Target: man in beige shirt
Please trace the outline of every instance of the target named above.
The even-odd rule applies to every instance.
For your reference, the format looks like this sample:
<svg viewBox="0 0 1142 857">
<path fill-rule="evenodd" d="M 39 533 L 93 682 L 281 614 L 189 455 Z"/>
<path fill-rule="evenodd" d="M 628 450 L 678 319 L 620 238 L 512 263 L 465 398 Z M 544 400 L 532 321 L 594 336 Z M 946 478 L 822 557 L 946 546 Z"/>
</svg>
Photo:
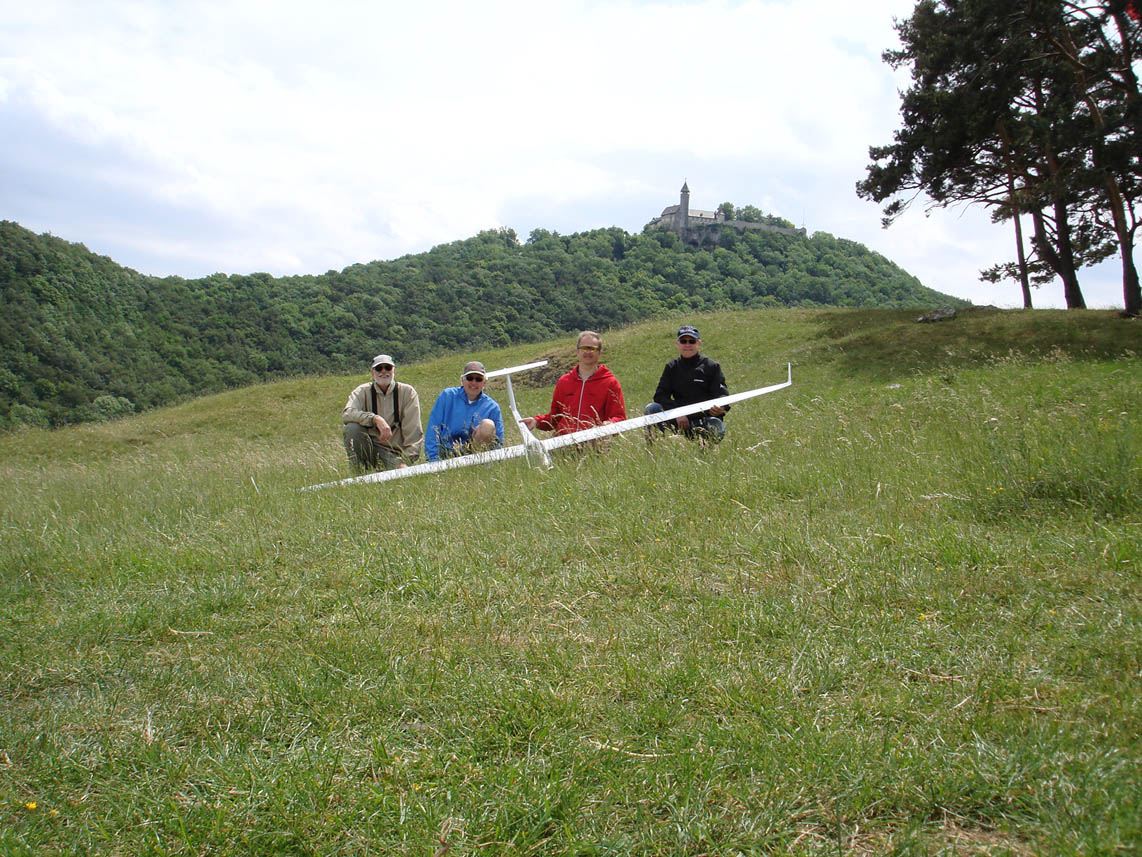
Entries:
<svg viewBox="0 0 1142 857">
<path fill-rule="evenodd" d="M 419 457 L 424 436 L 418 394 L 411 385 L 396 382 L 395 360 L 388 354 L 379 354 L 372 361 L 372 379 L 352 390 L 343 412 L 343 441 L 352 468 L 356 471 L 407 467 Z"/>
</svg>

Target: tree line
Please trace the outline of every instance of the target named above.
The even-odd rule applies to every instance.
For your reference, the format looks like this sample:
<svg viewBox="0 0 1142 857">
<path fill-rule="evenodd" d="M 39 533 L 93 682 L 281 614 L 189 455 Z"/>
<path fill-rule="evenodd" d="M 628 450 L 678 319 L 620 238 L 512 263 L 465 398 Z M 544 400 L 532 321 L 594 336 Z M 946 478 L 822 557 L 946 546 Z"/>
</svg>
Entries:
<svg viewBox="0 0 1142 857">
<path fill-rule="evenodd" d="M 901 95 L 902 124 L 892 144 L 871 148 L 867 177 L 857 185 L 858 194 L 885 204 L 886 226 L 923 192 L 935 207 L 975 203 L 989 208 L 995 221 L 1012 223 L 1016 261 L 1000 263 L 981 273 L 986 280 L 1012 279 L 1020 283 L 1026 308 L 1031 306 L 1031 286 L 1059 277 L 1068 307 L 1085 307 L 1077 271 L 1117 254 L 1121 261 L 1125 314 L 1142 314 L 1142 293 L 1133 251 L 1142 183 L 1142 93 L 1138 70 L 1142 59 L 1142 0 L 920 0 L 910 18 L 896 24 L 903 47 L 883 54 L 887 64 L 911 70 L 912 85 Z"/>
<path fill-rule="evenodd" d="M 732 308 L 794 306 L 915 307 L 966 303 L 929 289 L 887 259 L 855 242 L 819 232 L 810 237 L 755 231 L 723 230 L 717 247 L 701 249 L 684 244 L 675 233 L 653 228 L 636 235 L 615 227 L 568 235 L 537 229 L 522 243 L 512 229 L 492 230 L 421 253 L 314 275 L 275 277 L 265 273 L 190 278 L 145 276 L 73 243 L 0 221 L 0 344 L 0 430 L 22 425 L 52 426 L 107 419 L 199 395 L 288 375 L 355 371 L 381 350 L 406 363 L 447 351 L 493 347 L 543 339 L 584 328 L 605 329 L 653 317 Z"/>
</svg>

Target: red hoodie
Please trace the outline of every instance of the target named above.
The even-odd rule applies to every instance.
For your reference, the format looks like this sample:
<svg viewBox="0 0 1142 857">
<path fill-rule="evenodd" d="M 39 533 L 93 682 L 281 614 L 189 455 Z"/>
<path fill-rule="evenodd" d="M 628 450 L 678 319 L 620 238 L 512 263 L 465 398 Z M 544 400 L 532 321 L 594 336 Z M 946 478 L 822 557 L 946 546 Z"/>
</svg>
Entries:
<svg viewBox="0 0 1142 857">
<path fill-rule="evenodd" d="M 556 435 L 563 435 L 606 422 L 619 422 L 626 418 L 625 404 L 620 382 L 606 366 L 600 364 L 590 378 L 583 382 L 577 367 L 560 377 L 553 392 L 550 414 L 536 416 L 536 428 L 554 431 Z"/>
</svg>

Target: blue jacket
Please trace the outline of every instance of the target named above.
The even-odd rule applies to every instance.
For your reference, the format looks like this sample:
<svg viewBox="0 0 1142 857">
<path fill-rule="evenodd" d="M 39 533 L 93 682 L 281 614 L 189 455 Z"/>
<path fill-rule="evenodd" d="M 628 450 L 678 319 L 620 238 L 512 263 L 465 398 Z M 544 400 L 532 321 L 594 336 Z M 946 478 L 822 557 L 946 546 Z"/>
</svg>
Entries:
<svg viewBox="0 0 1142 857">
<path fill-rule="evenodd" d="M 442 453 L 448 455 L 454 444 L 468 442 L 475 427 L 485 418 L 494 421 L 498 446 L 503 444 L 504 430 L 500 406 L 484 392 L 473 402 L 469 401 L 463 387 L 450 387 L 442 391 L 437 398 L 430 414 L 425 433 L 424 446 L 429 461 L 438 461 Z"/>
</svg>

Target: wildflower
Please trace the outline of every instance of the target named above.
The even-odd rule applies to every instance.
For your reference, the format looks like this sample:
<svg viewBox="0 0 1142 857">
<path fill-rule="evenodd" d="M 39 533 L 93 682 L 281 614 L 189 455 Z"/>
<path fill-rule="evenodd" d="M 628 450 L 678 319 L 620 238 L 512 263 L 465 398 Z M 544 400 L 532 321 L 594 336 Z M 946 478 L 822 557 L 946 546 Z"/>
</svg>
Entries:
<svg viewBox="0 0 1142 857">
<path fill-rule="evenodd" d="M 37 809 L 38 803 L 35 801 L 29 801 L 25 803 L 25 808 L 29 811 L 33 811 Z"/>
</svg>

